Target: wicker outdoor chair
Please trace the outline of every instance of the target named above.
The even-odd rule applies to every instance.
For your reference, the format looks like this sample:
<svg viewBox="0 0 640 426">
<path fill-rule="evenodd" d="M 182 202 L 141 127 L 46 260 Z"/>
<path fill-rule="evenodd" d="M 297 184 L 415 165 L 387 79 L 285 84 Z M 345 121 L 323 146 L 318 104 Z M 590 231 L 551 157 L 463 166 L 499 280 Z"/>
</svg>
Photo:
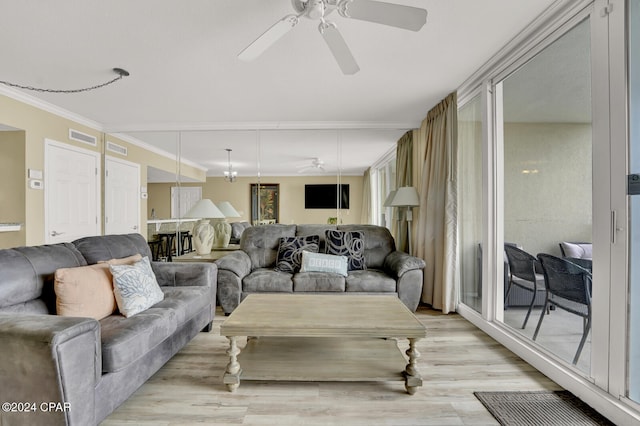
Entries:
<svg viewBox="0 0 640 426">
<path fill-rule="evenodd" d="M 545 283 L 547 290 L 545 309 L 552 305 L 579 316 L 583 318 L 583 332 L 582 337 L 572 362 L 573 366 L 577 363 L 591 328 L 591 289 L 592 275 L 590 271 L 566 259 L 561 258 L 546 254 L 538 254 L 538 258 L 543 268 Z M 545 311 L 543 309 L 532 339 L 535 341 L 545 315 Z"/>
</svg>

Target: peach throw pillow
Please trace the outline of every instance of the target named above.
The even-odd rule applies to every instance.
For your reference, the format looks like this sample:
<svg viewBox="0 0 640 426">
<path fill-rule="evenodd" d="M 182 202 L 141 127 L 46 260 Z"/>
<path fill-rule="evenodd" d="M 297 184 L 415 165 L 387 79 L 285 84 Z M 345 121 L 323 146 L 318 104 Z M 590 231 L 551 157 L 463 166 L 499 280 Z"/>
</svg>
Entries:
<svg viewBox="0 0 640 426">
<path fill-rule="evenodd" d="M 141 255 L 137 254 L 123 259 L 113 259 L 93 265 L 71 268 L 61 268 L 56 271 L 55 276 L 54 290 L 56 294 L 56 308 L 57 314 L 63 316 L 86 317 L 99 320 L 108 316 L 115 312 L 117 306 L 113 290 L 113 277 L 109 268 L 109 264 L 132 264 L 141 259 Z"/>
</svg>

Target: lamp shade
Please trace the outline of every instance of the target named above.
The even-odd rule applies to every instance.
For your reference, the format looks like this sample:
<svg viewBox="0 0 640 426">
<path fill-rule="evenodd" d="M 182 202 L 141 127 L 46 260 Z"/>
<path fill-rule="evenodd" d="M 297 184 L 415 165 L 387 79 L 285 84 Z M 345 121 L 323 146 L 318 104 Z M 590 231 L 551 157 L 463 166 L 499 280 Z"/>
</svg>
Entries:
<svg viewBox="0 0 640 426">
<path fill-rule="evenodd" d="M 223 213 L 225 217 L 230 218 L 234 218 L 241 217 L 241 216 L 232 205 L 230 202 L 226 201 L 222 201 L 217 204 L 218 209 Z"/>
<path fill-rule="evenodd" d="M 189 210 L 185 216 L 187 218 L 224 218 L 225 216 L 216 206 L 210 199 L 201 199 Z"/>
<path fill-rule="evenodd" d="M 395 196 L 396 192 L 396 190 L 391 190 L 393 191 L 390 191 L 385 200 L 383 204 L 383 207 L 389 207 L 393 205 L 391 204 Z"/>
<path fill-rule="evenodd" d="M 394 198 L 390 205 L 395 207 L 404 206 L 410 207 L 419 206 L 419 197 L 417 191 L 415 187 L 401 187 L 396 190 Z"/>
</svg>

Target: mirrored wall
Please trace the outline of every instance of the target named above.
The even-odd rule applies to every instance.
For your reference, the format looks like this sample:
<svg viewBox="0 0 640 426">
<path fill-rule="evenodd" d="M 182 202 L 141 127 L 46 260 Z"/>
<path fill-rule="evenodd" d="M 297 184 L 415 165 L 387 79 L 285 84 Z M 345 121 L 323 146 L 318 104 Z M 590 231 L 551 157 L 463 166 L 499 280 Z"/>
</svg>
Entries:
<svg viewBox="0 0 640 426">
<path fill-rule="evenodd" d="M 173 250 L 159 252 L 158 257 L 166 261 L 195 248 L 182 235 L 192 233 L 199 219 L 189 217 L 189 211 L 199 199 L 209 199 L 216 205 L 229 204 L 237 214 L 221 219 L 226 222 L 244 222 L 249 225 L 271 223 L 294 224 L 328 223 L 345 224 L 362 223 L 363 209 L 364 171 L 395 147 L 397 139 L 405 130 L 352 130 L 348 129 L 292 130 L 235 130 L 160 132 L 127 132 L 127 135 L 176 159 L 172 167 L 147 167 L 146 235 L 149 241 L 162 240 L 164 245 L 170 237 Z M 332 186 L 337 198 L 324 201 L 321 192 L 308 192 L 324 186 Z"/>
</svg>

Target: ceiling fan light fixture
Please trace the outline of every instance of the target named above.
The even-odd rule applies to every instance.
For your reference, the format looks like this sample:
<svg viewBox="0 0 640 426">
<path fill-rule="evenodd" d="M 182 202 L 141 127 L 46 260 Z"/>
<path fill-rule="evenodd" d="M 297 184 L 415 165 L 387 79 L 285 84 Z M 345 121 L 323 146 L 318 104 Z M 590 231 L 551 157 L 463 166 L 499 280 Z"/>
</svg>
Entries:
<svg viewBox="0 0 640 426">
<path fill-rule="evenodd" d="M 292 7 L 298 15 L 289 15 L 282 19 L 272 26 L 248 46 L 237 56 L 241 59 L 249 61 L 255 59 L 298 24 L 298 18 L 303 16 L 312 20 L 320 20 L 319 30 L 340 68 L 345 75 L 355 74 L 360 70 L 347 44 L 334 23 L 325 21 L 325 17 L 335 10 L 344 18 L 365 21 L 418 32 L 426 23 L 427 13 L 426 9 L 375 0 L 291 0 Z"/>
<path fill-rule="evenodd" d="M 228 170 L 224 171 L 225 182 L 226 181 L 232 183 L 236 181 L 237 177 L 237 171 L 234 171 L 230 160 L 230 154 L 232 150 L 227 148 L 226 150 L 228 155 Z"/>
</svg>

